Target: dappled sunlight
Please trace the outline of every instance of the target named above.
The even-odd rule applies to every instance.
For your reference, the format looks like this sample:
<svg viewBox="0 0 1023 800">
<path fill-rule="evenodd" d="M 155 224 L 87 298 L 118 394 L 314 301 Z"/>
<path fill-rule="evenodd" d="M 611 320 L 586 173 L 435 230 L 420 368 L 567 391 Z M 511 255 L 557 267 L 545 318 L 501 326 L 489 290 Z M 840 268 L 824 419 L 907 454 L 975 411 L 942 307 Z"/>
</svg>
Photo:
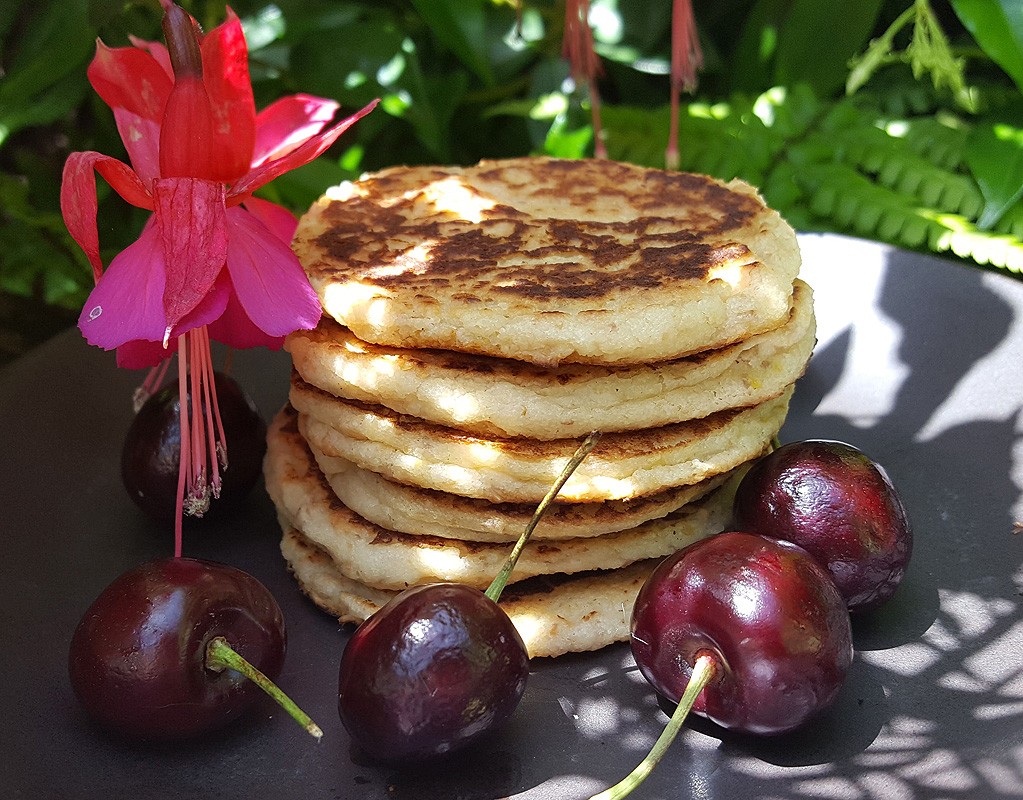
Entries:
<svg viewBox="0 0 1023 800">
<path fill-rule="evenodd" d="M 536 648 L 536 644 L 544 634 L 545 624 L 537 615 L 533 614 L 517 612 L 514 616 L 515 627 L 521 636 L 528 652 L 533 652 Z"/>
<path fill-rule="evenodd" d="M 353 309 L 373 303 L 381 294 L 380 288 L 372 285 L 352 282 L 347 282 L 343 284 L 333 283 L 324 288 L 324 303 L 335 317 L 342 319 L 351 313 Z"/>
<path fill-rule="evenodd" d="M 735 261 L 731 261 L 726 263 L 716 265 L 710 268 L 708 272 L 708 279 L 711 281 L 721 281 L 727 284 L 734 289 L 738 287 L 742 281 L 743 274 L 743 270 L 746 265 L 740 262 Z"/>
<path fill-rule="evenodd" d="M 501 456 L 501 452 L 499 447 L 495 443 L 481 440 L 477 440 L 470 443 L 468 447 L 474 463 L 482 465 L 490 465 L 495 463 Z"/>
<path fill-rule="evenodd" d="M 422 195 L 439 213 L 450 214 L 473 223 L 480 223 L 484 216 L 483 212 L 493 209 L 497 205 L 496 201 L 483 195 L 469 187 L 455 175 L 430 183 L 422 190 Z"/>
<path fill-rule="evenodd" d="M 596 494 L 609 499 L 622 499 L 634 497 L 637 493 L 636 482 L 630 478 L 616 478 L 600 474 L 588 475 L 581 475 L 577 474 L 566 485 L 563 491 L 566 497 L 573 498 L 582 497 L 589 493 Z"/>
<path fill-rule="evenodd" d="M 446 580 L 454 580 L 465 579 L 466 567 L 465 559 L 459 549 L 455 547 L 436 548 L 432 547 L 428 548 L 424 547 L 414 551 L 424 573 L 431 573 L 439 578 Z"/>
<path fill-rule="evenodd" d="M 417 275 L 427 273 L 432 254 L 439 241 L 435 239 L 426 239 L 404 251 L 400 252 L 391 263 L 371 267 L 365 270 L 365 274 L 370 278 L 380 280 L 410 274 Z"/>
<path fill-rule="evenodd" d="M 381 380 L 393 377 L 398 368 L 398 356 L 391 354 L 380 354 L 371 358 L 365 357 L 356 362 L 351 361 L 342 356 L 338 356 L 332 359 L 331 366 L 332 373 L 351 386 L 355 386 L 367 391 L 373 391 L 379 384 Z M 350 338 L 345 344 L 345 349 L 354 350 L 357 346 Z"/>
<path fill-rule="evenodd" d="M 462 423 L 478 419 L 480 412 L 479 402 L 473 395 L 468 393 L 451 391 L 440 402 L 441 407 L 450 412 L 455 421 Z"/>
</svg>

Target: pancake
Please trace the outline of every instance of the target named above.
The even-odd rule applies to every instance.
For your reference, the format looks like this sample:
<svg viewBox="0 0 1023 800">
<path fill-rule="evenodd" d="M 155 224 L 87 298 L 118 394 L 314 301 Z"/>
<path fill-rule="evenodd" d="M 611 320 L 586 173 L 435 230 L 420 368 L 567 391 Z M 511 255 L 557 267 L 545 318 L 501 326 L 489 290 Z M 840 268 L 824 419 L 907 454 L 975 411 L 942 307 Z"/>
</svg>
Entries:
<svg viewBox="0 0 1023 800">
<path fill-rule="evenodd" d="M 456 581 L 485 589 L 502 567 L 510 550 L 510 543 L 476 542 L 445 538 L 428 534 L 412 535 L 384 529 L 360 517 L 336 498 L 302 439 L 290 409 L 277 414 L 270 427 L 264 468 L 266 489 L 276 507 L 282 528 L 294 527 L 327 552 L 348 577 L 377 588 L 394 589 L 436 580 Z M 510 579 L 515 582 L 537 575 L 618 568 L 640 560 L 666 556 L 691 542 L 723 530 L 731 517 L 731 494 L 717 490 L 667 516 L 631 529 L 597 537 L 551 541 L 529 541 L 523 550 Z"/>
<path fill-rule="evenodd" d="M 539 503 L 579 445 L 576 439 L 541 441 L 518 438 L 483 438 L 397 414 L 381 406 L 341 400 L 304 383 L 293 374 L 290 399 L 300 413 L 299 428 L 328 474 L 340 471 L 321 458 L 340 457 L 397 482 L 497 502 Z M 561 496 L 567 501 L 586 502 L 636 498 L 679 486 L 690 485 L 728 471 L 758 455 L 783 424 L 792 390 L 790 386 L 782 394 L 750 408 L 722 411 L 702 419 L 640 431 L 606 433 L 564 486 Z"/>
<path fill-rule="evenodd" d="M 339 500 L 358 515 L 383 528 L 413 534 L 427 533 L 441 537 L 483 542 L 515 542 L 532 516 L 537 503 L 499 503 L 396 483 L 344 459 L 323 457 L 321 471 Z M 650 520 L 666 516 L 721 485 L 733 475 L 733 471 L 688 486 L 672 487 L 656 494 L 623 500 L 583 503 L 553 501 L 532 535 L 533 540 L 556 540 L 598 536 L 635 527 Z"/>
<path fill-rule="evenodd" d="M 612 161 L 522 158 L 484 162 L 472 167 L 394 167 L 333 188 L 302 217 L 292 244 L 328 314 L 364 341 L 403 348 L 434 348 L 503 357 L 547 366 L 563 363 L 618 365 L 666 361 L 741 341 L 785 323 L 801 258 L 793 229 L 747 184 L 736 179 L 726 184 L 706 176 L 649 169 Z"/>
<path fill-rule="evenodd" d="M 484 436 L 520 436 L 539 439 L 585 436 L 590 430 L 615 431 L 648 428 L 700 417 L 728 408 L 752 405 L 773 397 L 802 375 L 816 341 L 812 292 L 804 282 L 796 280 L 791 315 L 782 326 L 730 346 L 671 361 L 626 367 L 568 365 L 546 368 L 510 360 L 446 351 L 404 349 L 367 344 L 326 316 L 315 330 L 295 332 L 285 341 L 295 368 L 304 381 L 338 397 L 381 404 L 395 411 Z"/>
<path fill-rule="evenodd" d="M 640 562 L 621 570 L 535 578 L 507 586 L 499 601 L 521 635 L 530 657 L 555 657 L 566 653 L 591 651 L 628 639 L 631 611 L 643 582 L 657 564 L 657 560 Z M 397 593 L 371 588 L 344 575 L 332 558 L 293 528 L 288 528 L 282 537 L 281 550 L 302 591 L 319 607 L 345 623 L 360 623 L 392 598 Z"/>
</svg>

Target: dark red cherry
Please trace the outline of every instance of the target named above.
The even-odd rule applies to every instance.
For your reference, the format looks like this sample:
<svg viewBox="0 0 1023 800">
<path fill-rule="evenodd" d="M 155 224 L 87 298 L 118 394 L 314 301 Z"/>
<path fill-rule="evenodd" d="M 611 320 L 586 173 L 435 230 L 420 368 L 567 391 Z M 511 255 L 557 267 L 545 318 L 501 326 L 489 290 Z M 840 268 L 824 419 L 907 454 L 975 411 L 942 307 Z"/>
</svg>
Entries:
<svg viewBox="0 0 1023 800">
<path fill-rule="evenodd" d="M 522 638 L 504 610 L 497 603 L 522 550 L 547 508 L 576 468 L 596 444 L 601 435 L 594 431 L 584 440 L 539 505 L 486 592 L 456 583 L 434 583 L 405 589 L 358 627 L 347 643 L 340 663 L 338 708 L 343 725 L 366 754 L 379 760 L 393 762 L 429 759 L 463 748 L 506 721 L 518 706 L 529 672 L 528 654 Z"/>
<path fill-rule="evenodd" d="M 727 729 L 756 734 L 777 734 L 797 728 L 832 702 L 843 683 L 853 655 L 850 620 L 845 604 L 825 570 L 803 549 L 791 543 L 757 535 L 729 531 L 697 542 L 663 561 L 650 576 L 636 600 L 631 625 L 631 648 L 642 673 L 661 694 L 677 703 L 682 696 L 698 656 L 708 653 L 714 662 L 714 676 L 696 699 L 692 709 Z"/>
<path fill-rule="evenodd" d="M 728 729 L 758 735 L 780 734 L 798 728 L 831 703 L 842 686 L 853 655 L 849 612 L 828 574 L 805 550 L 790 542 L 742 532 L 726 532 L 695 543 L 662 561 L 645 581 L 633 609 L 630 644 L 639 669 L 657 691 L 677 705 L 667 725 L 642 762 L 618 783 L 589 800 L 623 800 L 641 783 L 662 758 L 692 710 Z"/>
<path fill-rule="evenodd" d="M 525 645 L 506 613 L 481 591 L 460 584 L 440 583 L 414 587 L 402 592 L 355 630 L 344 651 L 339 674 L 339 713 L 344 726 L 366 754 L 382 761 L 411 761 L 435 757 L 465 746 L 509 719 L 524 692 L 529 666 Z"/>
<path fill-rule="evenodd" d="M 73 690 L 87 714 L 107 729 L 132 738 L 167 740 L 187 738 L 221 726 L 239 716 L 260 695 L 261 687 L 235 670 L 244 669 L 223 646 L 259 670 L 264 681 L 278 676 L 285 658 L 286 636 L 282 612 L 270 592 L 252 575 L 225 564 L 186 558 L 169 558 L 144 564 L 119 576 L 97 598 L 82 617 L 71 639 L 68 673 Z"/>
<path fill-rule="evenodd" d="M 132 421 L 123 444 L 121 466 L 123 482 L 130 496 L 147 514 L 160 521 L 172 521 L 175 517 L 180 451 L 179 387 L 176 381 L 165 386 L 145 402 Z M 217 399 L 227 444 L 228 466 L 222 473 L 221 496 L 211 502 L 210 514 L 229 510 L 243 500 L 260 476 L 266 448 L 266 424 L 252 401 L 234 379 L 220 372 L 214 374 Z"/>
<path fill-rule="evenodd" d="M 810 440 L 785 444 L 754 464 L 737 488 L 734 506 L 735 527 L 798 543 L 826 566 L 852 612 L 872 609 L 891 597 L 902 580 L 912 552 L 912 532 L 903 504 L 885 470 L 855 447 L 838 441 Z"/>
</svg>

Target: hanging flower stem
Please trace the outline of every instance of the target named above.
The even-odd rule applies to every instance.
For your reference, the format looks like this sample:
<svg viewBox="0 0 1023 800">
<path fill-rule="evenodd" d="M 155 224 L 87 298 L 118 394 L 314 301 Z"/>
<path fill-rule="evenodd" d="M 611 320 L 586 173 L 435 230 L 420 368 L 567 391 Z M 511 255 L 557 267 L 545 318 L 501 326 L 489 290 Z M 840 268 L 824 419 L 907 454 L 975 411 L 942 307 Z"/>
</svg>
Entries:
<svg viewBox="0 0 1023 800">
<path fill-rule="evenodd" d="M 698 32 L 690 0 L 673 0 L 671 36 L 670 120 L 670 125 L 668 141 L 665 153 L 666 168 L 670 170 L 679 169 L 680 157 L 678 146 L 680 95 L 682 91 L 693 92 L 697 84 L 696 74 L 704 61 L 699 42 Z"/>
</svg>

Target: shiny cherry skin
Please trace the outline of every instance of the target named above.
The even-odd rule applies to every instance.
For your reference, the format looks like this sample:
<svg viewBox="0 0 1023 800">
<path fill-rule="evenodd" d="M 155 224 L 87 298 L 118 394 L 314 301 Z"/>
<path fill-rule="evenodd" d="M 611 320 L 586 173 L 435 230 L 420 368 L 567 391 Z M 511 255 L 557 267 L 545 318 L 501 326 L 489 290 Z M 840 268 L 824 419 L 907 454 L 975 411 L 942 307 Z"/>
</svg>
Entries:
<svg viewBox="0 0 1023 800">
<path fill-rule="evenodd" d="M 174 521 L 180 457 L 179 385 L 176 381 L 165 386 L 144 403 L 130 425 L 123 444 L 121 464 L 122 480 L 132 500 L 151 517 L 160 521 Z M 221 473 L 222 483 L 221 496 L 211 502 L 209 517 L 237 506 L 245 497 L 261 475 L 263 458 L 266 450 L 266 424 L 252 401 L 236 381 L 218 371 L 215 375 L 217 399 L 227 443 L 228 468 Z"/>
<path fill-rule="evenodd" d="M 455 583 L 438 583 L 412 587 L 399 594 L 356 629 L 347 644 L 340 663 L 338 712 L 347 731 L 368 756 L 386 762 L 416 761 L 436 757 L 466 746 L 508 719 L 517 706 L 526 685 L 529 663 L 524 643 L 504 610 L 478 590 Z"/>
<path fill-rule="evenodd" d="M 169 558 L 145 563 L 119 576 L 97 597 L 78 624 L 70 644 L 69 675 L 76 696 L 89 716 L 106 728 L 127 737 L 151 740 L 175 740 L 191 737 L 221 726 L 239 716 L 263 691 L 234 670 L 212 671 L 205 666 L 206 648 L 215 637 L 222 637 L 242 656 L 273 680 L 282 668 L 287 645 L 282 611 L 269 591 L 251 574 L 224 564 L 188 558 Z"/>
<path fill-rule="evenodd" d="M 907 514 L 895 488 L 885 471 L 857 448 L 839 441 L 809 440 L 785 444 L 755 463 L 737 487 L 734 505 L 735 524 L 738 528 L 792 541 L 806 549 L 827 567 L 851 611 L 863 611 L 875 608 L 892 596 L 903 578 L 912 552 L 912 533 Z"/>
<path fill-rule="evenodd" d="M 664 560 L 651 574 L 638 595 L 631 622 L 631 648 L 642 673 L 660 693 L 675 703 L 682 697 L 697 657 L 707 652 L 715 661 L 715 675 L 697 698 L 692 710 L 727 729 L 761 735 L 781 734 L 801 726 L 835 699 L 853 658 L 850 617 L 842 599 L 826 571 L 799 546 L 772 538 L 740 532 L 725 532 L 697 542 Z"/>
</svg>

